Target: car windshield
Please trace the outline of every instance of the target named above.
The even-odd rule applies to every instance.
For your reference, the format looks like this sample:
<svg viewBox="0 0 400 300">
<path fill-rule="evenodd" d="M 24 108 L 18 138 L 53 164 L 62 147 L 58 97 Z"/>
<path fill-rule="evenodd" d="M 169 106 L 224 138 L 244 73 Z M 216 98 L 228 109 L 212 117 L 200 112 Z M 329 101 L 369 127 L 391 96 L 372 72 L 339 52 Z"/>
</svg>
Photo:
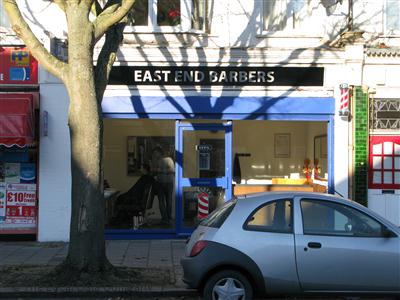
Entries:
<svg viewBox="0 0 400 300">
<path fill-rule="evenodd" d="M 218 228 L 221 227 L 224 222 L 231 212 L 236 204 L 237 200 L 236 199 L 232 199 L 221 206 L 214 211 L 199 224 L 202 226 Z"/>
</svg>

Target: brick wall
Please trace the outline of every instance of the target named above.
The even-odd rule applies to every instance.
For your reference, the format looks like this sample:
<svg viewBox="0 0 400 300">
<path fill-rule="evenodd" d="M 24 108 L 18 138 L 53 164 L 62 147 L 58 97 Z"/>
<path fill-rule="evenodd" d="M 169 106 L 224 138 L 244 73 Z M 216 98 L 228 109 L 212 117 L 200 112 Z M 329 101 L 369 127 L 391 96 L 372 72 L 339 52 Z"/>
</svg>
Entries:
<svg viewBox="0 0 400 300">
<path fill-rule="evenodd" d="M 353 200 L 367 206 L 368 190 L 368 133 L 369 135 L 368 126 L 368 108 L 369 98 L 368 92 L 363 91 L 362 87 L 356 86 L 353 91 L 353 103 L 354 107 L 353 111 L 354 133 L 354 177 L 353 181 L 354 185 L 353 196 Z"/>
</svg>

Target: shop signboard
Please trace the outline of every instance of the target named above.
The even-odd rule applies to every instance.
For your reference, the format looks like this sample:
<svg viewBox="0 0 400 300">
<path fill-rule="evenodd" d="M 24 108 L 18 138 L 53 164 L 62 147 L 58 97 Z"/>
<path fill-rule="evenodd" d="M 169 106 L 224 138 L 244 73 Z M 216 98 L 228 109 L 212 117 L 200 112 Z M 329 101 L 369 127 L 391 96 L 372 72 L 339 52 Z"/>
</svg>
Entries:
<svg viewBox="0 0 400 300">
<path fill-rule="evenodd" d="M 29 227 L 36 227 L 36 184 L 6 184 L 6 217 L 4 223 L 17 226 L 22 225 L 24 228 Z"/>
<path fill-rule="evenodd" d="M 0 47 L 0 85 L 34 85 L 38 84 L 38 63 L 36 60 L 27 49 L 26 47 Z"/>
<path fill-rule="evenodd" d="M 268 67 L 262 66 L 258 67 L 240 66 L 228 66 L 224 67 L 216 66 L 114 66 L 111 72 L 109 84 L 120 85 L 180 85 L 191 86 L 195 85 L 204 86 L 211 86 L 215 85 L 224 86 L 323 86 L 324 78 L 324 68 L 320 67 Z"/>
</svg>

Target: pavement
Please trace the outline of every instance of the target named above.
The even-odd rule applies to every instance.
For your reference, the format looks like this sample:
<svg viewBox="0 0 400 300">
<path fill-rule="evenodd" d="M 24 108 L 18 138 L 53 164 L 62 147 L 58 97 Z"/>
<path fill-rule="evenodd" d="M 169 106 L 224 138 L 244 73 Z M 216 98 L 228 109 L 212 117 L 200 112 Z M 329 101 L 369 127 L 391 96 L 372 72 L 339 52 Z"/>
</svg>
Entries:
<svg viewBox="0 0 400 300">
<path fill-rule="evenodd" d="M 0 287 L 0 298 L 14 299 L 18 298 L 75 299 L 117 299 L 121 300 L 128 299 L 175 299 L 186 300 L 199 299 L 197 292 L 186 287 L 182 280 L 183 271 L 180 265 L 180 257 L 184 254 L 185 240 L 108 240 L 106 244 L 106 253 L 110 262 L 115 266 L 149 269 L 162 269 L 169 272 L 169 281 L 155 284 L 154 282 L 146 284 L 117 287 Z M 68 243 L 14 242 L 0 242 L 0 268 L 24 266 L 55 266 L 59 264 L 65 259 L 68 249 Z M 350 297 L 349 299 L 390 300 L 390 298 Z M 321 299 L 317 297 L 305 298 L 281 297 L 280 300 L 285 299 Z M 342 297 L 338 298 L 324 298 L 323 299 L 338 300 L 347 299 Z"/>
<path fill-rule="evenodd" d="M 4 287 L 0 288 L 0 298 L 9 297 L 21 297 L 52 296 L 56 295 L 61 296 L 84 296 L 97 294 L 105 296 L 130 295 L 138 295 L 153 296 L 157 295 L 168 296 L 197 296 L 196 291 L 187 288 L 185 284 L 181 281 L 183 271 L 180 265 L 180 257 L 184 254 L 185 240 L 115 240 L 106 242 L 106 253 L 110 262 L 115 266 L 138 268 L 161 268 L 169 271 L 170 275 L 170 281 L 155 285 L 150 283 L 146 285 L 126 287 L 106 287 L 102 288 L 84 287 L 56 287 L 52 288 L 44 287 L 26 287 L 10 288 Z M 68 243 L 14 242 L 0 242 L 0 268 L 11 266 L 55 266 L 61 263 L 65 259 L 68 249 Z"/>
</svg>

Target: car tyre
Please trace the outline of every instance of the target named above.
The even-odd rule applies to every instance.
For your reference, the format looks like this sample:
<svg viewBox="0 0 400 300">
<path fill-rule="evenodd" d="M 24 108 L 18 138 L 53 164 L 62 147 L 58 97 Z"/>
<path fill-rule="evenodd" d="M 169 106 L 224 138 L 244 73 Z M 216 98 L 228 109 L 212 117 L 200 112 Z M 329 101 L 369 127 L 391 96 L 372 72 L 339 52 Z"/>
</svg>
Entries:
<svg viewBox="0 0 400 300">
<path fill-rule="evenodd" d="M 204 299 L 211 300 L 216 300 L 229 298 L 230 299 L 247 300 L 251 300 L 253 296 L 253 289 L 248 279 L 241 273 L 237 271 L 233 270 L 225 270 L 214 274 L 208 279 L 204 287 L 203 294 Z"/>
</svg>

